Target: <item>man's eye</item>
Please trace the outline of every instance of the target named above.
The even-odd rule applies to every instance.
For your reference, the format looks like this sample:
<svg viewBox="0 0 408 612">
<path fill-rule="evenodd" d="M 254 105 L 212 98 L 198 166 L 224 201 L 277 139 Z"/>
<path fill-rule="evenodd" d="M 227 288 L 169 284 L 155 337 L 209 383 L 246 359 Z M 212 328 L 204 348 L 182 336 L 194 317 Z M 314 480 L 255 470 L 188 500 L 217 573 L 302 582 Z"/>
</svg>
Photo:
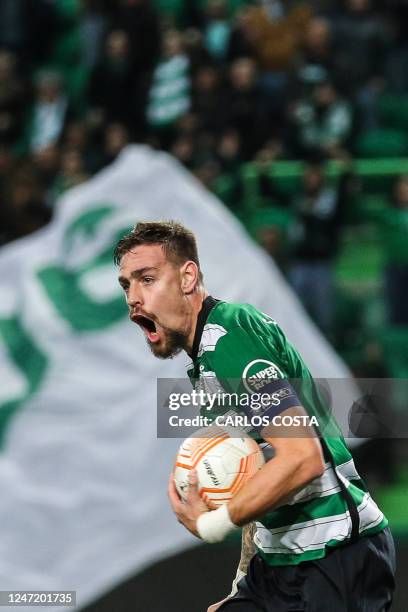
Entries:
<svg viewBox="0 0 408 612">
<path fill-rule="evenodd" d="M 143 284 L 150 284 L 152 283 L 154 279 L 151 277 L 143 277 L 142 280 Z"/>
<path fill-rule="evenodd" d="M 122 287 L 123 291 L 127 294 L 129 290 L 129 286 L 127 285 L 122 285 Z"/>
</svg>

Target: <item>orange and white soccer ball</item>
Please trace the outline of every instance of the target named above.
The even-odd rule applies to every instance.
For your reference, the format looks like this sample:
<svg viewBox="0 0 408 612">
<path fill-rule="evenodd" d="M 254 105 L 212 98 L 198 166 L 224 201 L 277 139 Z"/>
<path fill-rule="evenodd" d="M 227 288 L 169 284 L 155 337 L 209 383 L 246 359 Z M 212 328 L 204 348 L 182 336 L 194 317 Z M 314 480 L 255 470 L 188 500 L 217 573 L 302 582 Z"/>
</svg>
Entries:
<svg viewBox="0 0 408 612">
<path fill-rule="evenodd" d="M 176 487 L 181 497 L 185 498 L 188 487 L 188 478 L 190 470 L 195 469 L 198 475 L 199 493 L 204 500 L 218 506 L 228 502 L 241 487 L 260 469 L 265 462 L 263 454 L 258 444 L 244 432 L 235 428 L 212 426 L 198 431 L 191 437 L 186 439 L 179 448 L 174 469 L 174 478 Z"/>
</svg>

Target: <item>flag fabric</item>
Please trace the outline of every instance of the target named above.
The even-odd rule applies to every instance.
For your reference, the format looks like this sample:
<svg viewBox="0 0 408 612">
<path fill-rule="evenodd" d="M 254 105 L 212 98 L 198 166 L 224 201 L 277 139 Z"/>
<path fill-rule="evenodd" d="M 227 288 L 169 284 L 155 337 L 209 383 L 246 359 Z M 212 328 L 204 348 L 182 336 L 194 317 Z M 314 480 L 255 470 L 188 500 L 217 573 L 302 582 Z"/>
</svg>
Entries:
<svg viewBox="0 0 408 612">
<path fill-rule="evenodd" d="M 46 228 L 0 249 L 0 509 L 0 585 L 2 590 L 76 590 L 78 609 L 156 560 L 197 542 L 175 521 L 166 498 L 166 484 L 180 439 L 156 439 L 156 378 L 185 376 L 185 356 L 160 362 L 150 354 L 138 328 L 130 323 L 111 254 L 118 238 L 138 221 L 175 219 L 196 232 L 206 286 L 213 296 L 229 301 L 249 302 L 275 318 L 287 333 L 317 376 L 346 377 L 348 370 L 311 323 L 271 259 L 255 245 L 237 220 L 171 157 L 142 146 L 128 146 L 115 163 L 84 184 L 71 190 L 58 201 L 53 221 Z"/>
</svg>

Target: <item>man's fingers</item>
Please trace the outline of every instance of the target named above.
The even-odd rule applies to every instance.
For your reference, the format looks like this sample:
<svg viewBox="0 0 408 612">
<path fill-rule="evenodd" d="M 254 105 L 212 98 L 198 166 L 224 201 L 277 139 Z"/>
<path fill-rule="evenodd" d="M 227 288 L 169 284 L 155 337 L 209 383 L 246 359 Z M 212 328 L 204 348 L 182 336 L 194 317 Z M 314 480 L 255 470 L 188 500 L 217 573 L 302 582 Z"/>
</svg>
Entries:
<svg viewBox="0 0 408 612">
<path fill-rule="evenodd" d="M 189 486 L 193 488 L 198 488 L 198 478 L 197 471 L 193 469 L 189 473 Z"/>
<path fill-rule="evenodd" d="M 173 474 L 171 473 L 169 478 L 168 489 L 168 495 L 172 508 L 175 513 L 179 512 L 182 507 L 182 503 L 179 495 L 175 485 L 174 478 Z"/>
<path fill-rule="evenodd" d="M 210 501 L 205 500 L 200 496 L 199 491 L 199 482 L 198 475 L 196 470 L 190 470 L 188 479 L 189 485 L 187 490 L 186 501 L 189 503 L 195 503 L 199 502 L 203 507 L 203 511 L 207 510 L 205 509 L 213 510 L 217 509 L 217 505 Z"/>
<path fill-rule="evenodd" d="M 196 470 L 192 470 L 189 472 L 188 479 L 188 483 L 189 483 L 187 491 L 187 500 L 189 501 L 199 497 L 198 488 L 198 476 Z"/>
</svg>

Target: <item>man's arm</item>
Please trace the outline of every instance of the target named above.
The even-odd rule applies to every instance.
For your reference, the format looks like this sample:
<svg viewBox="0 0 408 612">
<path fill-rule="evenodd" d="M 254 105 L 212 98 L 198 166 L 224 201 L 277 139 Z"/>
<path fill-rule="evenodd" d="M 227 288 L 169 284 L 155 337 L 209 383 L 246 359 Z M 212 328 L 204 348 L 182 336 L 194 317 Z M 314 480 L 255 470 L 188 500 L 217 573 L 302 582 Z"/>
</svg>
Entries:
<svg viewBox="0 0 408 612">
<path fill-rule="evenodd" d="M 241 557 L 238 567 L 236 576 L 232 585 L 232 590 L 227 599 L 235 594 L 237 590 L 237 584 L 242 577 L 247 573 L 249 563 L 256 552 L 256 546 L 254 542 L 254 538 L 256 531 L 256 525 L 253 521 L 244 525 L 242 529 L 242 534 Z M 278 446 L 281 450 L 280 455 L 280 459 L 288 453 L 298 446 L 298 440 L 296 444 L 290 443 L 278 443 L 282 436 L 294 435 L 291 431 L 281 431 L 278 440 L 276 438 L 276 432 L 271 428 L 263 431 L 262 434 L 263 438 L 275 448 L 275 454 Z M 316 459 L 316 473 L 320 472 L 319 465 L 320 443 L 310 445 L 306 442 L 306 446 L 302 444 L 302 451 L 308 454 L 310 451 L 312 456 L 317 455 L 310 466 L 311 472 Z M 306 438 L 311 438 L 314 436 L 314 432 L 309 427 L 302 431 Z M 210 607 L 207 612 L 215 612 L 218 608 L 226 599 Z M 302 408 L 293 409 L 293 414 L 306 414 Z M 284 414 L 290 414 L 289 410 Z M 301 453 L 298 459 L 300 459 Z"/>
<path fill-rule="evenodd" d="M 239 526 L 247 524 L 286 502 L 298 491 L 324 472 L 324 460 L 320 443 L 313 429 L 307 425 L 303 426 L 297 426 L 279 427 L 270 425 L 260 433 L 265 441 L 272 445 L 275 451 L 275 457 L 265 464 L 234 496 L 228 504 L 229 515 L 233 523 Z M 283 415 L 293 416 L 306 414 L 303 408 L 299 406 L 284 411 Z"/>
<path fill-rule="evenodd" d="M 207 508 L 198 493 L 197 473 L 191 472 L 186 502 L 182 502 L 176 490 L 173 475 L 169 479 L 169 496 L 172 507 L 179 521 L 195 535 L 199 535 L 197 528 L 197 520 L 212 521 L 222 515 L 222 533 L 227 533 L 234 525 L 239 526 L 247 524 L 288 501 L 294 494 L 324 472 L 324 461 L 321 445 L 312 427 L 307 425 L 280 427 L 270 425 L 261 432 L 262 437 L 275 448 L 275 456 L 262 467 L 234 496 L 226 506 L 222 506 L 214 512 L 206 512 Z M 298 406 L 284 411 L 281 415 L 304 416 L 306 413 L 302 407 Z M 210 541 L 220 541 L 226 535 L 207 538 L 200 533 L 201 537 Z M 217 535 L 221 530 L 217 529 Z"/>
</svg>

